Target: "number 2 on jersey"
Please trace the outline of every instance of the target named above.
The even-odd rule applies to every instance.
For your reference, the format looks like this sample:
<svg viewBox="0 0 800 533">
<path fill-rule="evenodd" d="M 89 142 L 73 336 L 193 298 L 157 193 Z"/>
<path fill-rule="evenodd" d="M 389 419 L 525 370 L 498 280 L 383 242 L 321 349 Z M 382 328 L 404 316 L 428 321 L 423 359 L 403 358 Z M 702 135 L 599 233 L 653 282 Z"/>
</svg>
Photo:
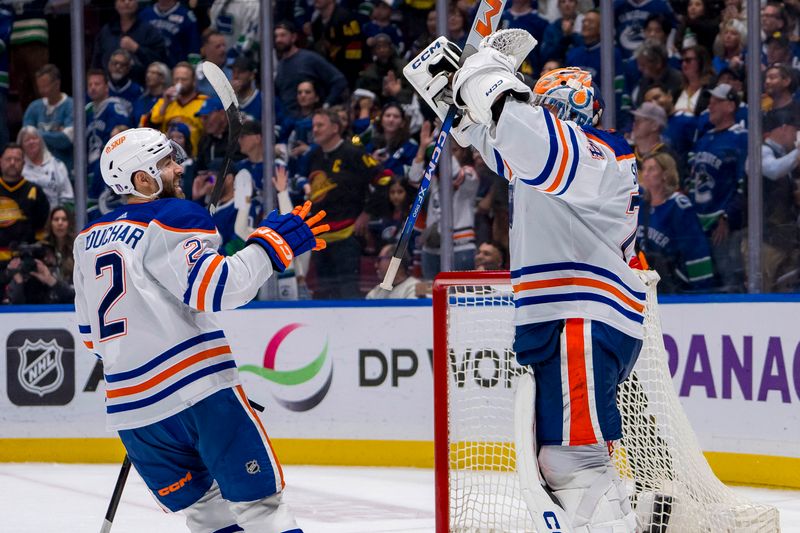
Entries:
<svg viewBox="0 0 800 533">
<path fill-rule="evenodd" d="M 117 251 L 112 251 L 98 255 L 95 262 L 95 269 L 96 279 L 105 278 L 107 273 L 110 280 L 110 284 L 98 307 L 100 342 L 104 342 L 123 335 L 127 334 L 127 319 L 109 320 L 107 315 L 113 306 L 124 296 L 126 291 L 125 282 L 125 271 L 123 258 Z"/>
</svg>

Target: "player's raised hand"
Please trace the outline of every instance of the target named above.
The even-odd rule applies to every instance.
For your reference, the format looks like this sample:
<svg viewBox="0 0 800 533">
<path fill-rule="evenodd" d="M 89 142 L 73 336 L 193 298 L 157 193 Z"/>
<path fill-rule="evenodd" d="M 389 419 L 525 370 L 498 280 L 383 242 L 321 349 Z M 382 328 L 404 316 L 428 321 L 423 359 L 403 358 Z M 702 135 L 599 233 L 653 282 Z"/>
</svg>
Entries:
<svg viewBox="0 0 800 533">
<path fill-rule="evenodd" d="M 319 224 L 326 214 L 322 211 L 305 221 L 311 209 L 311 202 L 305 202 L 304 206 L 298 206 L 290 213 L 282 215 L 276 210 L 272 211 L 248 238 L 247 243 L 260 245 L 267 253 L 276 269 L 281 272 L 286 269 L 294 257 L 311 250 L 320 250 L 325 248 L 326 242 L 316 236 L 330 230 L 329 224 Z"/>
</svg>

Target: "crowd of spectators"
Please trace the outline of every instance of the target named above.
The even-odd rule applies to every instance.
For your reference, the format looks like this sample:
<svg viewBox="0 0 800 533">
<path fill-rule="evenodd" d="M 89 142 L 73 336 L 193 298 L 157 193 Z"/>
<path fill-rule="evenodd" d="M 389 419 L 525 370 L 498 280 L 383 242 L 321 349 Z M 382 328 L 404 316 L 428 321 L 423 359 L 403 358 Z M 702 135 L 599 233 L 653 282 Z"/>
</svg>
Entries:
<svg viewBox="0 0 800 533">
<path fill-rule="evenodd" d="M 214 219 L 223 238 L 222 253 L 235 253 L 262 216 L 264 184 L 272 182 L 282 211 L 307 199 L 328 213 L 327 249 L 297 260 L 279 279 L 280 298 L 397 298 L 425 296 L 440 267 L 442 240 L 453 238 L 454 270 L 508 268 L 508 186 L 474 151 L 451 144 L 453 236 L 441 233 L 441 198 L 436 174 L 392 294 L 374 288 L 384 273 L 432 152 L 439 124 L 402 75 L 404 65 L 437 37 L 435 0 L 275 0 L 274 5 L 274 133 L 276 168 L 264 169 L 258 3 L 254 0 L 158 0 L 153 3 L 115 0 L 112 7 L 93 2 L 87 4 L 86 130 L 89 222 L 123 202 L 104 185 L 99 170 L 99 153 L 112 134 L 141 125 L 159 129 L 187 151 L 182 187 L 188 199 L 206 205 L 216 180 L 224 180 L 222 201 Z M 747 141 L 745 0 L 615 0 L 613 14 L 616 34 L 615 89 L 618 128 L 634 147 L 640 180 L 638 247 L 662 276 L 661 292 L 742 292 L 746 281 L 746 167 Z M 70 86 L 71 62 L 62 31 L 69 4 L 52 0 L 0 3 L 0 147 L 0 299 L 4 304 L 71 302 L 72 240 L 74 236 L 73 99 L 63 91 Z M 800 0 L 760 1 L 763 50 L 759 50 L 762 80 L 764 233 L 762 271 L 765 291 L 795 291 L 800 283 L 800 176 L 798 67 L 800 63 Z M 600 82 L 600 10 L 593 0 L 510 0 L 500 26 L 527 29 L 540 43 L 520 68 L 531 85 L 543 71 L 563 66 L 580 66 Z M 245 122 L 231 173 L 221 176 L 229 128 L 223 107 L 198 64 L 212 61 L 231 79 Z M 478 4 L 471 0 L 456 0 L 447 8 L 447 37 L 463 46 Z"/>
</svg>

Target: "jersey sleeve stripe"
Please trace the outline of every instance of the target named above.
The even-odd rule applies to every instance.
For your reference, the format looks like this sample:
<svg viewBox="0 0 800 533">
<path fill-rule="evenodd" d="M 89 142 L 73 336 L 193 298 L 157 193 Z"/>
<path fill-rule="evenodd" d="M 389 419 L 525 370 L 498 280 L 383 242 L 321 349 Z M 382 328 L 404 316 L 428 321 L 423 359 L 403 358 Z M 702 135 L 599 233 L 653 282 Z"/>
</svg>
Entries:
<svg viewBox="0 0 800 533">
<path fill-rule="evenodd" d="M 225 284 L 227 280 L 228 274 L 228 267 L 227 263 L 223 263 L 222 270 L 218 280 L 214 294 L 212 311 L 216 312 L 221 310 L 221 305 Z"/>
<path fill-rule="evenodd" d="M 188 339 L 163 352 L 140 367 L 127 371 L 114 374 L 105 374 L 105 381 L 108 383 L 113 383 L 134 378 L 145 374 L 164 362 L 192 347 L 205 342 L 212 341 L 217 339 L 224 338 L 224 332 L 220 330 L 204 333 Z"/>
<path fill-rule="evenodd" d="M 555 195 L 563 195 L 569 188 L 576 175 L 577 167 L 579 159 L 579 152 L 577 138 L 573 129 L 567 125 L 567 128 L 569 132 L 572 149 L 573 157 L 568 178 L 564 187 Z"/>
<path fill-rule="evenodd" d="M 553 170 L 558 152 L 558 142 L 553 122 L 553 118 L 549 111 L 543 110 L 545 121 L 547 127 L 549 140 L 549 152 L 547 160 L 543 169 L 539 175 L 535 178 L 527 180 L 523 180 L 525 183 L 534 186 L 539 186 L 546 182 Z"/>
<path fill-rule="evenodd" d="M 536 290 L 559 287 L 570 286 L 578 286 L 595 288 L 610 293 L 633 309 L 640 313 L 644 313 L 644 305 L 631 299 L 613 285 L 589 278 L 583 278 L 572 277 L 566 278 L 542 280 L 523 282 L 512 286 L 515 294 L 524 291 Z"/>
<path fill-rule="evenodd" d="M 214 257 L 215 254 L 211 253 L 202 256 L 195 264 L 195 265 L 190 272 L 187 284 L 187 288 L 184 294 L 184 303 L 191 306 L 191 298 L 193 291 L 195 282 L 198 275 L 204 264 L 209 258 Z"/>
<path fill-rule="evenodd" d="M 165 398 L 178 390 L 191 383 L 209 375 L 223 371 L 223 370 L 236 368 L 236 364 L 234 360 L 229 360 L 207 367 L 201 369 L 194 373 L 188 375 L 162 390 L 154 395 L 131 402 L 111 405 L 107 405 L 106 410 L 107 414 L 112 414 L 137 409 L 151 405 Z"/>
<path fill-rule="evenodd" d="M 206 304 L 205 299 L 207 290 L 216 271 L 220 263 L 224 261 L 223 256 L 217 255 L 211 262 L 203 277 L 202 282 L 198 285 L 197 304 L 197 309 L 200 311 L 206 311 Z"/>
<path fill-rule="evenodd" d="M 199 362 L 224 354 L 231 354 L 231 349 L 227 344 L 202 351 L 184 359 L 147 380 L 141 383 L 127 387 L 116 389 L 109 388 L 106 392 L 107 398 L 114 398 L 127 396 L 145 391 L 151 389 L 179 372 Z"/>
<path fill-rule="evenodd" d="M 88 325 L 79 325 L 78 327 L 79 329 L 79 333 L 84 334 L 91 334 L 91 327 Z"/>
<path fill-rule="evenodd" d="M 645 293 L 634 290 L 624 283 L 621 278 L 609 270 L 590 264 L 574 262 L 559 262 L 528 266 L 515 270 L 511 272 L 511 279 L 513 280 L 522 276 L 562 270 L 576 270 L 589 272 L 606 278 L 614 282 L 624 288 L 627 292 L 638 300 L 645 301 L 646 297 Z"/>
<path fill-rule="evenodd" d="M 495 163 L 497 170 L 498 175 L 505 178 L 505 162 L 496 148 L 493 151 L 495 158 Z"/>
<path fill-rule="evenodd" d="M 93 350 L 94 346 L 92 341 L 86 341 L 84 340 L 83 342 L 87 349 L 92 350 Z"/>
<path fill-rule="evenodd" d="M 557 189 L 563 180 L 564 172 L 569 155 L 569 149 L 564 134 L 561 120 L 556 120 L 555 122 L 558 133 L 558 140 L 555 144 L 556 148 L 560 146 L 563 148 L 561 159 L 555 180 L 543 191 L 549 193 Z M 551 143 L 551 150 L 553 145 Z"/>
<path fill-rule="evenodd" d="M 616 301 L 599 294 L 587 292 L 573 292 L 571 293 L 552 294 L 537 296 L 532 296 L 516 299 L 514 303 L 516 308 L 524 306 L 571 301 L 581 301 L 586 300 L 593 301 L 605 304 L 611 307 L 630 320 L 639 324 L 643 324 L 644 316 L 626 309 Z"/>
<path fill-rule="evenodd" d="M 193 228 L 178 228 L 167 225 L 155 219 L 151 222 L 168 231 L 182 233 L 195 233 L 214 234 L 218 231 L 216 229 L 210 230 L 211 229 Z"/>
</svg>

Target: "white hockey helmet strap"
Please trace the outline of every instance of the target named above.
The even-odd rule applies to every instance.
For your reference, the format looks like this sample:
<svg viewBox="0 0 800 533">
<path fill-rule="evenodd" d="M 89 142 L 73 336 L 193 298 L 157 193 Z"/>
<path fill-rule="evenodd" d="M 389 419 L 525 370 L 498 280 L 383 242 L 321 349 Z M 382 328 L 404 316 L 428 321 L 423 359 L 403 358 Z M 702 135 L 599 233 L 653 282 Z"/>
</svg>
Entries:
<svg viewBox="0 0 800 533">
<path fill-rule="evenodd" d="M 149 128 L 137 128 L 124 131 L 112 137 L 106 144 L 101 154 L 100 163 L 101 174 L 105 183 L 117 194 L 129 194 L 147 199 L 157 198 L 163 190 L 163 184 L 161 178 L 161 169 L 157 164 L 165 158 L 170 156 L 178 165 L 186 159 L 186 153 L 182 148 L 159 131 Z M 139 171 L 145 172 L 155 180 L 159 188 L 153 195 L 146 195 L 136 190 L 132 181 L 134 174 Z"/>
</svg>

